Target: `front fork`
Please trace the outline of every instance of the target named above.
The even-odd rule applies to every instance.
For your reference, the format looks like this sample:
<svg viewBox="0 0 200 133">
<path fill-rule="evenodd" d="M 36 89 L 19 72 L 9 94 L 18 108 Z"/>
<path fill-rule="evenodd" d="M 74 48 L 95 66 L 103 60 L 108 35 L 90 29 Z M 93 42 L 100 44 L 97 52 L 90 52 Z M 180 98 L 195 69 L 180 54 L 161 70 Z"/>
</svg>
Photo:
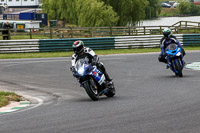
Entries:
<svg viewBox="0 0 200 133">
<path fill-rule="evenodd" d="M 173 59 L 167 58 L 167 62 L 169 63 L 166 63 L 173 67 L 174 65 L 174 59 L 172 58 Z M 183 67 L 184 65 L 182 58 L 184 57 L 180 56 L 182 57 L 177 57 L 177 58 L 181 64 Z"/>
<path fill-rule="evenodd" d="M 178 59 L 174 59 L 176 60 L 172 59 L 171 62 L 172 62 L 170 66 L 172 66 L 170 68 L 175 72 L 177 73 L 177 69 L 176 71 L 174 62 L 177 60 L 178 60 L 182 67 L 183 70 L 184 65 L 183 61 L 179 56 Z"/>
</svg>

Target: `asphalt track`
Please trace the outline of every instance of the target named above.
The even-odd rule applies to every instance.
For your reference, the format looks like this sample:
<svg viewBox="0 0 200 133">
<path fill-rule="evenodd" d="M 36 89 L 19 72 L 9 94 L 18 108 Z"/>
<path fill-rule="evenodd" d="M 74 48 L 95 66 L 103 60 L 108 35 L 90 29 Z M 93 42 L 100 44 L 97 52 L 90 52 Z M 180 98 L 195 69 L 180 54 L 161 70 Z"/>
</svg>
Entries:
<svg viewBox="0 0 200 133">
<path fill-rule="evenodd" d="M 149 54 L 140 54 L 118 55 L 100 56 L 101 61 L 104 63 L 109 73 L 113 77 L 117 92 L 114 98 L 101 97 L 99 101 L 93 102 L 78 84 L 69 71 L 70 63 L 70 58 L 56 58 L 34 59 L 0 60 L 0 85 L 1 89 L 7 89 L 30 97 L 33 103 L 30 107 L 14 112 L 0 115 L 0 133 L 11 133 L 15 132 L 22 133 L 113 133 L 198 133 L 200 130 L 200 71 L 184 69 L 182 78 L 177 77 L 169 70 L 165 69 L 165 65 L 157 61 L 157 57 L 158 53 L 153 53 Z M 200 61 L 200 51 L 195 52 L 187 52 L 185 59 L 187 63 Z"/>
</svg>

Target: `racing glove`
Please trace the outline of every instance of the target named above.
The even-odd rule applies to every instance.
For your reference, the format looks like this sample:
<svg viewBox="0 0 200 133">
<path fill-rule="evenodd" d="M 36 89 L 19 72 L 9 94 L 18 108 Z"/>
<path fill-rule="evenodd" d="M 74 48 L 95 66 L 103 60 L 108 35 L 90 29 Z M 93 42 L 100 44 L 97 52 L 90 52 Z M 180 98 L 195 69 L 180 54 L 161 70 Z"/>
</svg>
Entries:
<svg viewBox="0 0 200 133">
<path fill-rule="evenodd" d="M 70 72 L 71 70 L 74 74 L 75 70 L 75 67 L 73 65 L 71 68 L 70 66 Z"/>
</svg>

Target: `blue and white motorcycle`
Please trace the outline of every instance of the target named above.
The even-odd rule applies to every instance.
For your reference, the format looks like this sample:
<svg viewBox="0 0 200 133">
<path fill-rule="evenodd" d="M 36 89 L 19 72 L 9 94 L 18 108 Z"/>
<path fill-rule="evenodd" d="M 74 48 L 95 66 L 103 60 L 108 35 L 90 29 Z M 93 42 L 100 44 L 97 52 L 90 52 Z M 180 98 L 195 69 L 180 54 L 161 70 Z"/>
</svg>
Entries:
<svg viewBox="0 0 200 133">
<path fill-rule="evenodd" d="M 113 97 L 115 94 L 115 89 L 114 84 L 112 85 L 108 85 L 108 84 L 103 73 L 102 72 L 98 70 L 96 66 L 92 66 L 92 65 L 88 63 L 88 59 L 87 58 L 83 58 L 78 60 L 75 65 L 75 71 L 73 75 L 77 78 L 81 86 L 82 87 L 83 87 L 88 95 L 92 100 L 97 101 L 99 98 L 99 96 L 105 95 L 108 97 Z"/>
<path fill-rule="evenodd" d="M 170 44 L 166 49 L 167 60 L 167 64 L 170 69 L 174 72 L 176 76 L 182 77 L 183 75 L 182 71 L 184 67 L 184 63 L 185 64 L 183 60 L 183 56 L 181 48 L 179 47 L 175 44 Z"/>
</svg>

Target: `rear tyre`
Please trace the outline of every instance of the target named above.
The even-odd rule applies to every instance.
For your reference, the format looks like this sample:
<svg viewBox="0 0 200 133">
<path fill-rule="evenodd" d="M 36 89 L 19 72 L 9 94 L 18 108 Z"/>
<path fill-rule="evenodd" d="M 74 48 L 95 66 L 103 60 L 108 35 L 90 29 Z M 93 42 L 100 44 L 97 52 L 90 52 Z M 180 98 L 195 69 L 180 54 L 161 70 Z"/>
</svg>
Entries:
<svg viewBox="0 0 200 133">
<path fill-rule="evenodd" d="M 95 82 L 93 86 L 89 81 L 87 83 L 86 81 L 83 85 L 84 88 L 89 97 L 94 101 L 97 101 L 99 99 L 99 95 L 97 89 L 97 85 L 96 87 Z M 94 80 L 90 81 L 93 82 L 93 81 Z"/>
<path fill-rule="evenodd" d="M 175 63 L 175 67 L 176 71 L 177 71 L 179 72 L 175 75 L 181 77 L 183 76 L 182 72 L 182 68 L 180 63 L 179 60 L 177 60 L 173 63 Z"/>
</svg>

